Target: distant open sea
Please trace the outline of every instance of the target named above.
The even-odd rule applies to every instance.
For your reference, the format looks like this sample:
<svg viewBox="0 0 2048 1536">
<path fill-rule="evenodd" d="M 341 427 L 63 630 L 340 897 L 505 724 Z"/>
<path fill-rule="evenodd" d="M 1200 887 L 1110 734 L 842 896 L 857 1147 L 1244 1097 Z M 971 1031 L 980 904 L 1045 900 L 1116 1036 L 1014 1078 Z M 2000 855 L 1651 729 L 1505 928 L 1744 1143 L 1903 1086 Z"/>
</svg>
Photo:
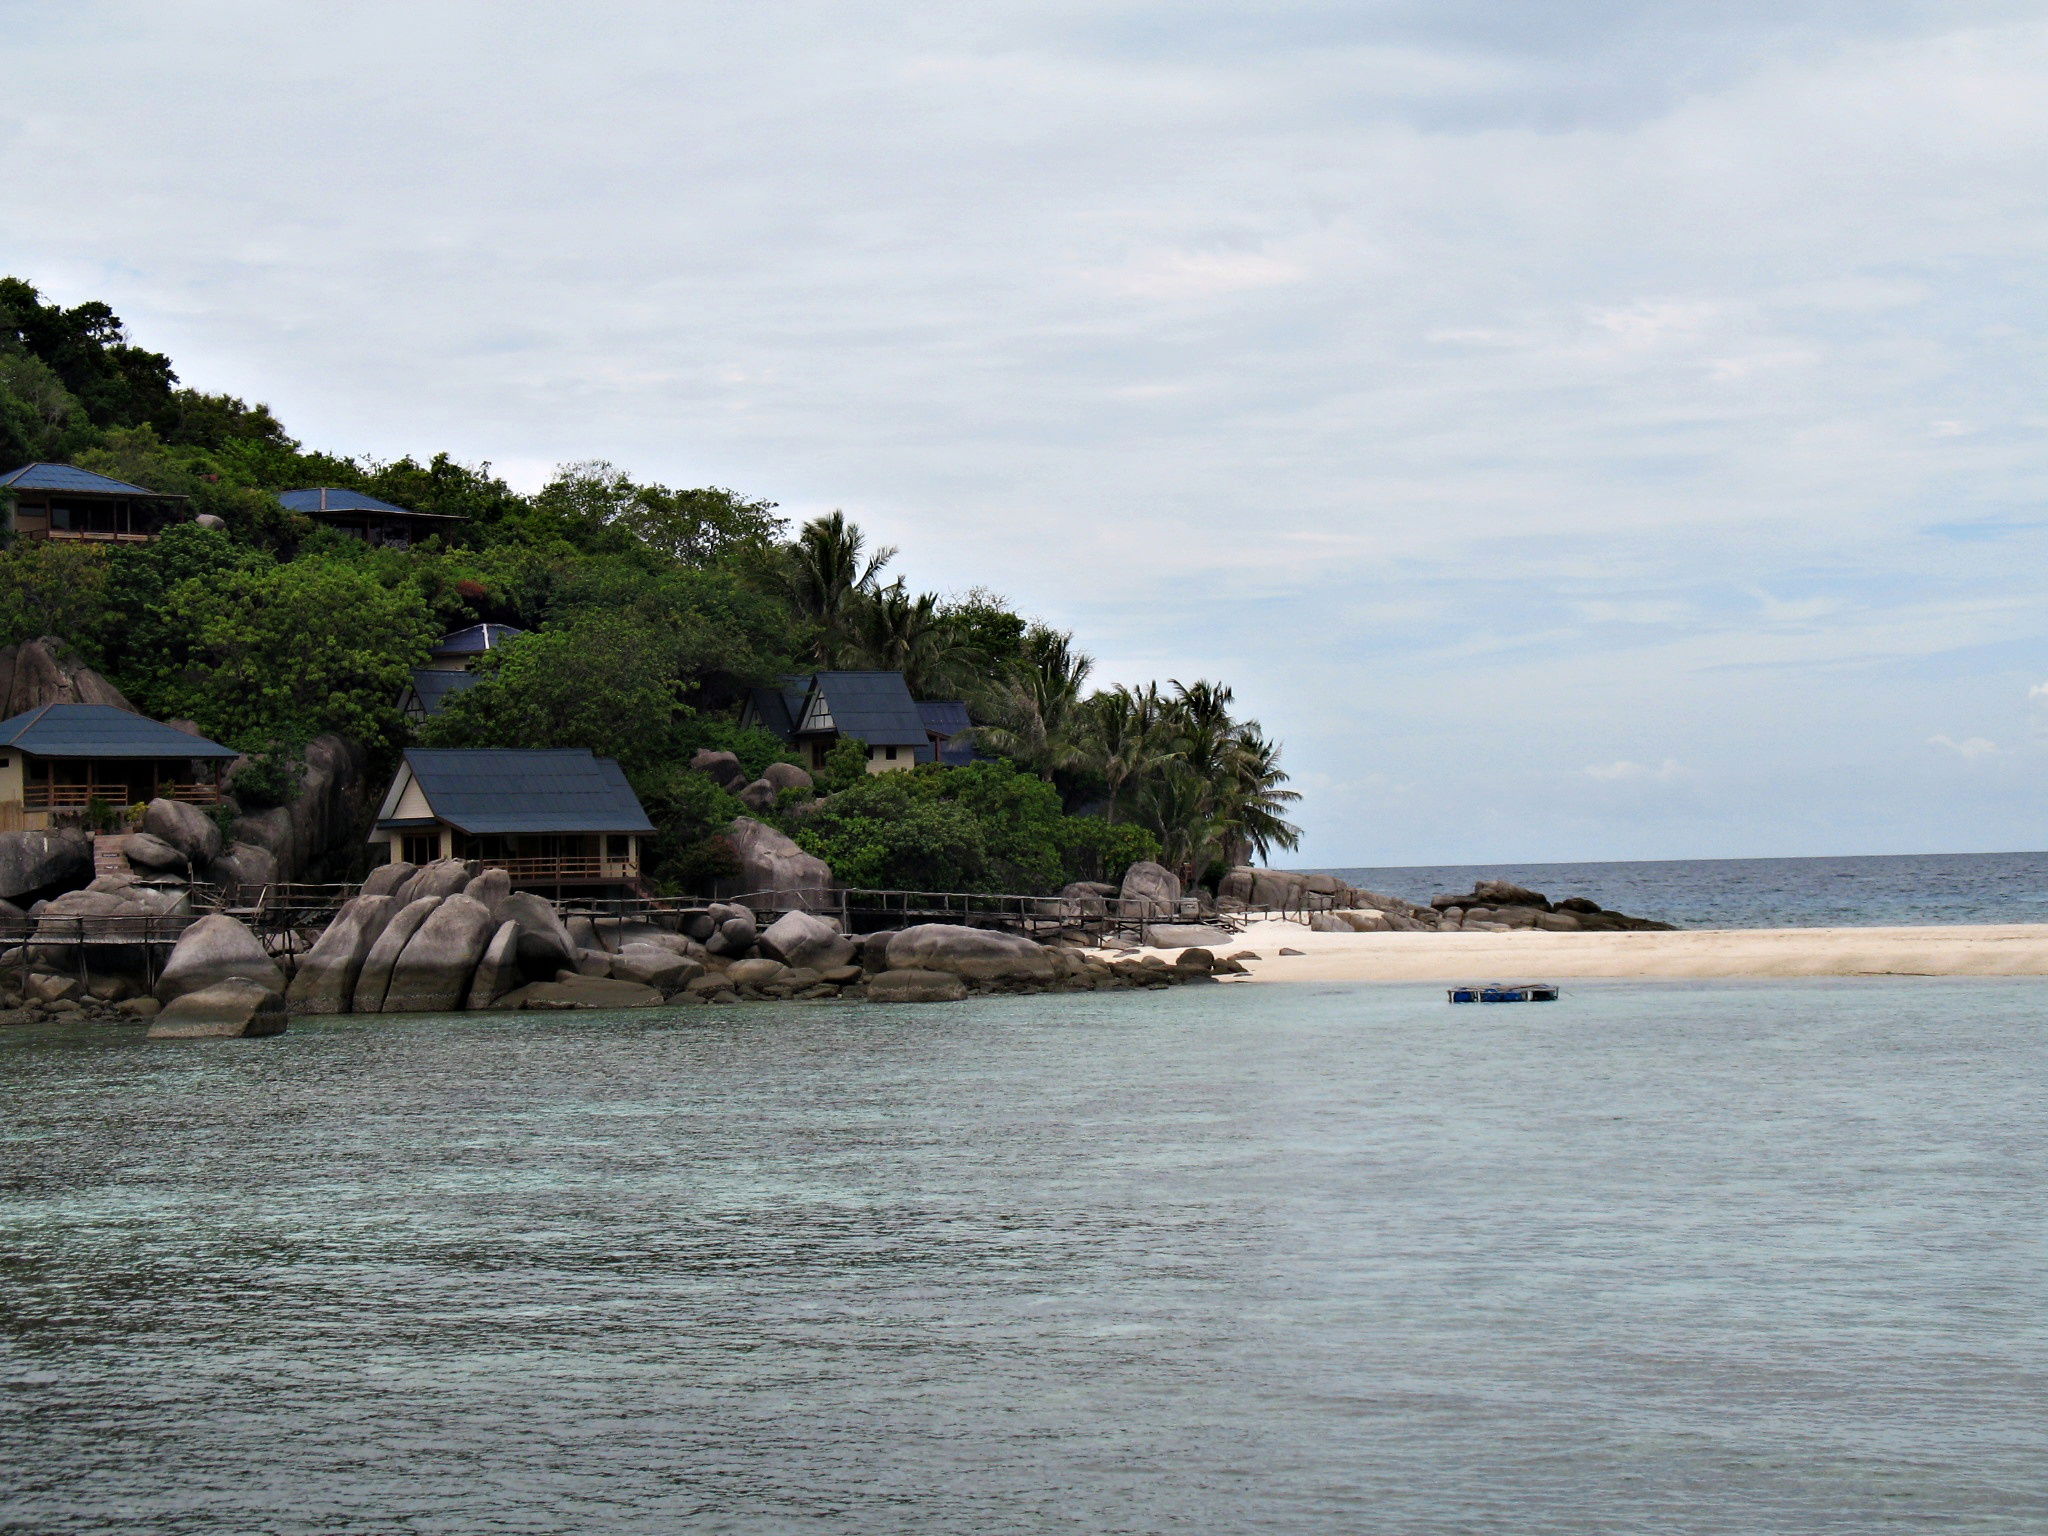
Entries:
<svg viewBox="0 0 2048 1536">
<path fill-rule="evenodd" d="M 1586 896 L 1611 909 L 1693 928 L 1768 928 L 2048 922 L 2048 852 L 1356 868 L 1328 870 L 1356 886 L 1425 903 L 1436 893 L 1469 891 L 1477 879 L 1505 879 L 1553 897 Z"/>
</svg>

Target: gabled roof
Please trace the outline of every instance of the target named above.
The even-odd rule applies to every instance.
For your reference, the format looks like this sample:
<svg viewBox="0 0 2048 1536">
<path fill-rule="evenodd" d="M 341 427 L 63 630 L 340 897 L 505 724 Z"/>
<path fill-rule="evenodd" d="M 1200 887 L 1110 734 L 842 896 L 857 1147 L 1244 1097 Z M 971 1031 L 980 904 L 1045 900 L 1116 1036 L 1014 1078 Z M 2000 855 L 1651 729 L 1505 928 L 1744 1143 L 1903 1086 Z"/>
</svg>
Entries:
<svg viewBox="0 0 2048 1536">
<path fill-rule="evenodd" d="M 901 672 L 888 671 L 819 672 L 813 676 L 807 710 L 821 701 L 837 733 L 855 737 L 871 745 L 922 745 L 929 742 L 929 735 Z"/>
<path fill-rule="evenodd" d="M 482 623 L 444 635 L 433 645 L 431 653 L 437 656 L 480 655 L 528 632 L 516 627 L 495 623 Z"/>
<path fill-rule="evenodd" d="M 23 466 L 0 477 L 0 489 L 27 489 L 110 496 L 140 496 L 171 500 L 183 500 L 187 498 L 156 492 L 71 465 L 39 462 Z"/>
<path fill-rule="evenodd" d="M 772 732 L 785 741 L 793 739 L 810 688 L 811 678 L 809 674 L 784 676 L 778 688 L 759 687 L 748 690 L 754 718 L 759 726 Z"/>
<path fill-rule="evenodd" d="M 950 737 L 971 729 L 973 725 L 966 703 L 956 700 L 919 700 L 917 706 L 920 717 L 929 730 L 945 737 Z"/>
<path fill-rule="evenodd" d="M 470 835 L 513 833 L 584 832 L 649 833 L 654 829 L 616 762 L 579 749 L 410 749 L 403 759 L 437 818 Z"/>
<path fill-rule="evenodd" d="M 239 756 L 235 750 L 110 705 L 56 703 L 25 712 L 0 723 L 0 746 L 11 746 L 33 756 L 57 758 L 148 759 L 200 758 L 226 760 Z"/>
<path fill-rule="evenodd" d="M 289 510 L 316 515 L 323 513 L 371 513 L 447 521 L 468 520 L 457 515 L 417 512 L 351 489 L 329 487 L 296 490 L 280 493 L 276 499 Z"/>
<path fill-rule="evenodd" d="M 481 679 L 476 673 L 423 668 L 414 671 L 411 676 L 411 687 L 425 715 L 437 714 L 450 697 L 476 685 Z"/>
</svg>

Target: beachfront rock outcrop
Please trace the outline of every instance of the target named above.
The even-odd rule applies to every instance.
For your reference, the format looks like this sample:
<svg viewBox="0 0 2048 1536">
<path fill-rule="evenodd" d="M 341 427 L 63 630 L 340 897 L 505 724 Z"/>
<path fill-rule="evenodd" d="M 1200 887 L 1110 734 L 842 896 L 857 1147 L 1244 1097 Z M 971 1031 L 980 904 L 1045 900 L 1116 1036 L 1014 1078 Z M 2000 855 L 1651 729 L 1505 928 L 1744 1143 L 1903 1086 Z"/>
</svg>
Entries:
<svg viewBox="0 0 2048 1536">
<path fill-rule="evenodd" d="M 418 866 L 404 861 L 393 861 L 371 870 L 359 887 L 359 895 L 395 895 L 417 872 Z"/>
<path fill-rule="evenodd" d="M 855 946 L 832 921 L 807 912 L 793 911 L 784 914 L 759 935 L 756 946 L 761 954 L 791 966 L 806 966 L 823 971 L 846 964 L 855 955 Z"/>
<path fill-rule="evenodd" d="M 1129 866 L 1123 877 L 1120 894 L 1126 905 L 1122 912 L 1126 916 L 1155 916 L 1164 918 L 1174 916 L 1178 911 L 1182 890 L 1180 879 L 1163 866 L 1151 861 L 1139 861 Z"/>
<path fill-rule="evenodd" d="M 740 893 L 773 892 L 776 906 L 813 908 L 823 906 L 838 886 L 828 864 L 804 851 L 785 835 L 752 818 L 741 817 L 735 819 L 723 837 L 738 864 L 740 872 L 726 883 Z"/>
<path fill-rule="evenodd" d="M 648 942 L 637 942 L 624 945 L 610 957 L 610 973 L 613 978 L 636 982 L 666 993 L 677 989 L 704 971 L 702 963 L 678 954 L 668 948 Z"/>
<path fill-rule="evenodd" d="M 268 849 L 254 844 L 238 841 L 230 844 L 225 851 L 208 866 L 205 876 L 209 881 L 232 893 L 258 890 L 275 882 L 278 877 L 278 865 L 275 857 Z"/>
<path fill-rule="evenodd" d="M 511 893 L 511 880 L 508 872 L 500 867 L 482 871 L 467 882 L 463 889 L 464 894 L 482 903 L 499 920 L 503 921 L 502 905 Z"/>
<path fill-rule="evenodd" d="M 517 921 L 505 921 L 498 926 L 488 944 L 472 978 L 464 1006 L 471 1010 L 487 1009 L 501 996 L 517 988 L 521 981 L 518 950 L 520 931 Z"/>
<path fill-rule="evenodd" d="M 287 1022 L 284 998 L 275 990 L 241 977 L 230 977 L 182 994 L 164 1005 L 151 1020 L 148 1039 L 230 1038 L 267 1036 L 285 1033 Z"/>
<path fill-rule="evenodd" d="M 458 891 L 443 898 L 406 944 L 394 966 L 380 1010 L 387 1013 L 448 1011 L 459 1007 L 466 998 L 472 978 L 496 927 L 488 906 Z"/>
<path fill-rule="evenodd" d="M 752 950 L 759 935 L 756 921 L 750 910 L 743 908 L 728 908 L 732 915 L 722 916 L 713 935 L 705 944 L 710 954 L 734 957 L 744 956 Z"/>
<path fill-rule="evenodd" d="M 910 926 L 893 935 L 887 946 L 889 970 L 942 971 L 976 981 L 1046 981 L 1058 973 L 1058 965 L 1049 951 L 1030 940 L 1012 934 L 948 924 L 933 923 Z"/>
<path fill-rule="evenodd" d="M 184 931 L 167 959 L 155 989 L 156 998 L 167 1004 L 182 996 L 231 979 L 247 980 L 282 996 L 286 985 L 282 974 L 253 932 L 235 918 L 218 912 L 199 919 Z"/>
<path fill-rule="evenodd" d="M 186 854 L 166 841 L 148 832 L 133 832 L 122 837 L 119 842 L 119 850 L 131 866 L 154 871 L 172 872 L 186 870 L 191 866 Z"/>
<path fill-rule="evenodd" d="M 662 993 L 650 987 L 630 981 L 602 978 L 571 976 L 560 980 L 532 983 L 499 997 L 492 1006 L 496 1010 L 532 1009 L 537 1010 L 616 1008 L 650 1006 L 663 1002 Z"/>
<path fill-rule="evenodd" d="M 389 919 L 394 905 L 391 895 L 357 895 L 343 905 L 307 953 L 301 958 L 286 994 L 290 1011 L 305 1014 L 336 1014 L 350 1011 L 363 965 Z"/>
<path fill-rule="evenodd" d="M 401 905 L 426 897 L 447 897 L 462 891 L 477 872 L 470 864 L 463 860 L 448 858 L 434 861 L 420 867 L 396 894 Z"/>
<path fill-rule="evenodd" d="M 691 758 L 690 767 L 705 774 L 721 787 L 729 791 L 736 790 L 746 782 L 744 771 L 736 755 L 731 752 L 701 749 Z"/>
<path fill-rule="evenodd" d="M 394 968 L 408 943 L 444 898 L 429 896 L 401 905 L 394 895 L 393 909 L 382 931 L 372 945 L 362 965 L 354 995 L 352 1011 L 358 1013 L 381 1012 Z"/>
<path fill-rule="evenodd" d="M 1173 948 L 1225 944 L 1229 942 L 1231 934 L 1222 928 L 1204 924 L 1153 923 L 1146 926 L 1147 943 L 1159 948 Z"/>
<path fill-rule="evenodd" d="M 56 887 L 75 885 L 88 877 L 92 867 L 92 838 L 74 827 L 53 830 L 0 833 L 0 898 L 13 899 Z"/>
<path fill-rule="evenodd" d="M 1334 913 L 1315 913 L 1310 916 L 1308 924 L 1309 931 L 1319 933 L 1351 933 L 1355 931 L 1351 925 Z"/>
<path fill-rule="evenodd" d="M 950 1002 L 963 1000 L 968 994 L 967 984 L 959 975 L 949 972 L 915 968 L 901 968 L 882 972 L 869 977 L 865 985 L 865 994 L 869 1001 L 883 1003 Z"/>
<path fill-rule="evenodd" d="M 203 868 L 223 851 L 224 839 L 217 823 L 196 805 L 158 797 L 147 803 L 140 830 L 178 850 L 191 868 Z"/>
<path fill-rule="evenodd" d="M 563 966 L 573 967 L 578 947 L 552 904 L 534 893 L 514 891 L 496 906 L 496 914 L 500 921 L 516 922 L 520 931 L 517 951 L 524 974 L 547 978 Z"/>
</svg>

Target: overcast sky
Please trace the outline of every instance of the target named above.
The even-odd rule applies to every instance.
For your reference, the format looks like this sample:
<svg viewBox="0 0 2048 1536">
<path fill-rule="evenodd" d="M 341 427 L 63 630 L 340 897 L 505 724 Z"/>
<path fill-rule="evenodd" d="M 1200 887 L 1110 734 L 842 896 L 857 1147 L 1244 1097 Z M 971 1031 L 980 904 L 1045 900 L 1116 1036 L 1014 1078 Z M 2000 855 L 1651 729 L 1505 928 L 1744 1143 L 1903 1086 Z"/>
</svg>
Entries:
<svg viewBox="0 0 2048 1536">
<path fill-rule="evenodd" d="M 2039 0 L 1281 0 L 616 3 L 0 3 L 8 69 L 0 264 L 65 303 L 103 297 L 194 386 L 266 400 L 310 446 L 384 457 L 444 449 L 531 487 L 558 461 L 599 456 L 666 484 L 729 484 L 801 516 L 839 506 L 903 554 L 912 584 L 948 591 L 983 583 L 1081 638 L 1105 681 L 1221 676 L 1282 741 L 1305 799 L 1303 863 L 1342 864 L 2024 849 L 2048 847 L 2048 349 L 2048 7 Z"/>
</svg>

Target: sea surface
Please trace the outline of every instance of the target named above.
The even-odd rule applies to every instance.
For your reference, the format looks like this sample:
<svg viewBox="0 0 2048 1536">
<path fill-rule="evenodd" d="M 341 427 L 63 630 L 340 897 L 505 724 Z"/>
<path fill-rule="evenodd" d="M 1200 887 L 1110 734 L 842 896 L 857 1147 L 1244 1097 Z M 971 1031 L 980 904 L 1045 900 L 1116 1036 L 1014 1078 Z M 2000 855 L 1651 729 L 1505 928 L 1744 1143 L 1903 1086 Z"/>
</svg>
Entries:
<svg viewBox="0 0 2048 1536">
<path fill-rule="evenodd" d="M 768 1005 L 713 1010 L 302 1020 L 275 1040 L 148 1043 L 135 1028 L 58 1026 L 0 1032 L 0 1528 L 11 1533 L 804 1533 L 1737 1536 L 2048 1531 L 2048 1266 L 2043 1265 L 2048 989 L 2032 981 L 1890 979 L 1762 984 L 1579 984 L 1558 1004 L 1450 1009 L 1434 987 L 1297 984 L 992 999 L 951 1006 Z"/>
<path fill-rule="evenodd" d="M 2048 922 L 2048 851 L 1975 854 L 1353 868 L 1327 870 L 1362 888 L 1427 904 L 1432 894 L 1468 892 L 1478 879 L 1504 879 L 1536 890 L 1554 899 L 1585 895 L 1612 909 L 1692 928 L 1828 927 Z"/>
</svg>

